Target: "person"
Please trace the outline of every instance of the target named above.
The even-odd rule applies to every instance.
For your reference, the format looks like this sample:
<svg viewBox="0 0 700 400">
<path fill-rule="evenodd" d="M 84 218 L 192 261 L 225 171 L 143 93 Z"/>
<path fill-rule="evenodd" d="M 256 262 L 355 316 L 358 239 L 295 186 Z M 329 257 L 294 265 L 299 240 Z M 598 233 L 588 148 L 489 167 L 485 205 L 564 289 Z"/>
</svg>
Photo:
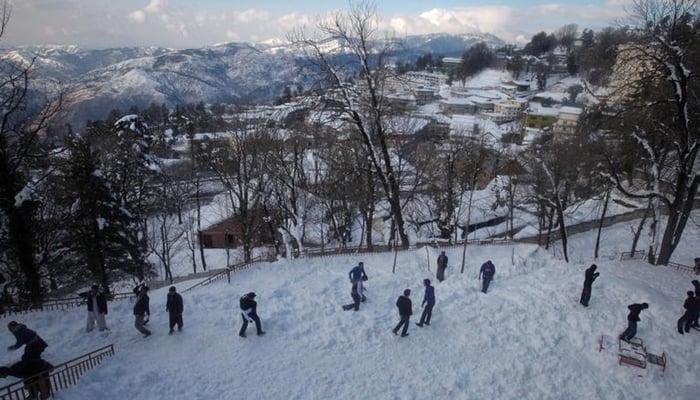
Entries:
<svg viewBox="0 0 700 400">
<path fill-rule="evenodd" d="M 352 284 L 351 291 L 351 295 L 354 303 L 347 304 L 343 306 L 343 310 L 349 310 L 354 308 L 355 311 L 359 311 L 359 307 L 361 302 L 361 293 L 359 292 L 361 285 L 361 281 Z"/>
<path fill-rule="evenodd" d="M 145 327 L 150 317 L 150 312 L 149 303 L 150 299 L 148 295 L 149 288 L 145 285 L 137 285 L 133 291 L 137 295 L 135 304 L 133 309 L 133 313 L 135 317 L 135 328 L 145 337 L 151 336 L 152 332 Z"/>
<path fill-rule="evenodd" d="M 407 331 L 408 330 L 409 320 L 412 313 L 412 303 L 409 297 L 411 292 L 410 289 L 405 289 L 402 296 L 399 296 L 396 302 L 400 317 L 400 321 L 392 331 L 395 335 L 398 335 L 398 330 L 403 326 L 401 337 L 405 337 L 409 335 Z"/>
<path fill-rule="evenodd" d="M 585 276 L 583 288 L 581 295 L 580 302 L 584 307 L 588 307 L 588 304 L 591 296 L 592 284 L 597 278 L 600 274 L 597 272 L 595 272 L 597 268 L 596 264 L 592 264 L 585 272 Z"/>
<path fill-rule="evenodd" d="M 8 376 L 13 376 L 24 380 L 25 389 L 27 390 L 31 399 L 48 399 L 51 395 L 51 390 L 50 373 L 54 366 L 48 362 L 39 358 L 39 359 L 26 360 L 20 361 L 8 367 L 0 367 L 0 378 L 5 378 Z"/>
<path fill-rule="evenodd" d="M 683 315 L 677 322 L 677 327 L 680 334 L 688 333 L 694 322 L 697 318 L 700 304 L 698 302 L 693 291 L 687 291 L 687 297 L 684 302 L 683 306 L 685 311 Z"/>
<path fill-rule="evenodd" d="M 245 333 L 249 322 L 255 322 L 256 325 L 257 335 L 263 335 L 267 333 L 262 330 L 260 318 L 257 314 L 257 302 L 253 299 L 257 296 L 254 292 L 250 292 L 240 297 L 240 305 L 241 313 L 243 324 L 239 332 L 239 337 L 246 337 Z"/>
<path fill-rule="evenodd" d="M 482 279 L 482 292 L 487 293 L 490 282 L 493 278 L 495 274 L 495 265 L 489 260 L 483 264 L 480 269 L 479 275 L 479 279 Z"/>
<path fill-rule="evenodd" d="M 694 258 L 694 269 L 693 267 L 694 272 L 696 275 L 700 275 L 700 258 L 696 258 L 698 257 Z M 696 292 L 696 296 L 697 298 L 697 294 Z"/>
<path fill-rule="evenodd" d="M 25 347 L 23 355 L 21 359 L 24 361 L 37 359 L 41 359 L 41 354 L 48 346 L 46 342 L 34 331 L 26 327 L 26 325 L 11 320 L 8 324 L 8 328 L 15 337 L 16 339 L 16 343 L 8 347 L 8 350 L 13 351 L 24 345 Z"/>
<path fill-rule="evenodd" d="M 628 327 L 619 337 L 621 340 L 628 341 L 632 339 L 636 335 L 637 329 L 637 323 L 640 319 L 639 320 L 639 315 L 641 311 L 648 308 L 648 303 L 634 303 L 627 306 L 630 311 L 627 317 L 628 323 Z"/>
<path fill-rule="evenodd" d="M 437 268 L 436 277 L 439 282 L 441 282 L 445 279 L 444 277 L 445 269 L 447 268 L 448 262 L 448 258 L 445 254 L 445 251 L 442 251 L 440 255 L 438 256 L 437 261 Z"/>
<path fill-rule="evenodd" d="M 432 314 L 432 310 L 435 304 L 435 299 L 434 288 L 431 284 L 430 279 L 424 279 L 423 283 L 425 287 L 424 297 L 422 303 L 423 311 L 421 315 L 420 322 L 416 323 L 417 326 L 422 327 L 424 324 L 429 326 Z"/>
<path fill-rule="evenodd" d="M 95 321 L 96 321 L 100 332 L 101 331 L 109 330 L 107 329 L 105 317 L 108 312 L 106 296 L 99 289 L 99 285 L 92 285 L 91 290 L 79 294 L 79 296 L 86 299 L 87 307 L 87 323 L 86 332 L 90 332 L 94 329 Z"/>
<path fill-rule="evenodd" d="M 355 289 L 359 294 L 361 298 L 361 302 L 366 302 L 366 297 L 364 294 L 364 282 L 368 280 L 368 277 L 365 271 L 363 262 L 359 262 L 358 265 L 353 268 L 349 272 L 349 279 L 353 285 L 357 284 L 357 287 Z"/>
<path fill-rule="evenodd" d="M 167 295 L 166 300 L 166 310 L 169 314 L 169 334 L 173 334 L 175 325 L 179 326 L 178 327 L 178 331 L 181 331 L 183 326 L 183 319 L 182 315 L 184 310 L 184 306 L 182 296 L 176 292 L 176 286 L 171 286 Z"/>
<path fill-rule="evenodd" d="M 693 284 L 694 288 L 695 300 L 698 304 L 698 308 L 700 309 L 700 282 L 697 281 L 699 280 L 694 280 L 690 282 Z M 691 327 L 700 328 L 699 318 L 700 316 L 700 310 L 699 313 L 695 315 L 695 319 L 691 322 Z"/>
</svg>

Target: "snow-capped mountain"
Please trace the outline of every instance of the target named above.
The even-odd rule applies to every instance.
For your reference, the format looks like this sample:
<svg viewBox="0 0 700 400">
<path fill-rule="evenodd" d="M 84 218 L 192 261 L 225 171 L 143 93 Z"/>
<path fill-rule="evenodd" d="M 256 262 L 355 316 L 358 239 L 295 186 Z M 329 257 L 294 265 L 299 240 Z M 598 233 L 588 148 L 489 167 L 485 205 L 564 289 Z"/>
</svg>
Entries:
<svg viewBox="0 0 700 400">
<path fill-rule="evenodd" d="M 25 65 L 33 63 L 35 70 L 35 82 L 50 81 L 59 82 L 65 91 L 64 99 L 66 120 L 79 129 L 88 120 L 104 119 L 112 109 L 128 110 L 133 105 L 143 107 L 153 102 L 170 105 L 203 102 L 270 102 L 280 96 L 286 86 L 299 84 L 307 88 L 312 85 L 314 77 L 300 72 L 304 55 L 292 46 L 277 42 L 252 44 L 228 43 L 193 49 L 179 50 L 155 47 L 135 47 L 92 50 L 71 46 L 29 46 L 0 49 L 0 57 Z M 495 45 L 503 42 L 491 35 L 426 35 L 406 37 L 395 55 L 396 59 L 413 61 L 418 56 L 429 52 L 444 56 L 458 56 L 470 46 L 482 40 Z M 328 46 L 334 46 L 335 40 L 329 39 Z"/>
</svg>

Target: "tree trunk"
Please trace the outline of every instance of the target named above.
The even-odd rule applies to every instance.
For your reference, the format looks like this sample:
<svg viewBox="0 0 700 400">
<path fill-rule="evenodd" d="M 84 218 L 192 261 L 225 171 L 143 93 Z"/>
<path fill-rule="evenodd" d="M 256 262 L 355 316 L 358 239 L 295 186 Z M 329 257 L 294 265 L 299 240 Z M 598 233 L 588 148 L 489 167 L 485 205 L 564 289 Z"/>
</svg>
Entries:
<svg viewBox="0 0 700 400">
<path fill-rule="evenodd" d="M 611 192 L 609 188 L 606 192 L 604 201 L 603 208 L 599 222 L 594 253 L 594 259 L 598 259 L 599 253 L 600 239 L 603 226 L 606 215 L 607 210 Z"/>
</svg>

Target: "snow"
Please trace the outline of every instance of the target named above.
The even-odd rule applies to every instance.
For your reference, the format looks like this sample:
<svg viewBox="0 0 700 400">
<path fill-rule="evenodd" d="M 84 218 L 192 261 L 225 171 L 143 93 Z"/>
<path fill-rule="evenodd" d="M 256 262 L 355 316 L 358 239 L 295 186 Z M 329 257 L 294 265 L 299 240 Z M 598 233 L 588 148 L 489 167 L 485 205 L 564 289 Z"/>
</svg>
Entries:
<svg viewBox="0 0 700 400">
<path fill-rule="evenodd" d="M 230 285 L 224 280 L 185 293 L 184 331 L 167 335 L 166 288 L 151 291 L 151 338 L 142 338 L 133 327 L 132 301 L 112 301 L 107 319 L 110 333 L 84 332 L 85 308 L 18 315 L 11 317 L 37 331 L 50 343 L 44 358 L 56 364 L 113 342 L 117 353 L 84 375 L 76 387 L 56 393 L 56 399 L 190 399 L 235 398 L 240 392 L 253 399 L 353 399 L 357 398 L 396 399 L 566 399 L 583 398 L 628 399 L 697 399 L 700 349 L 700 332 L 680 336 L 674 330 L 692 276 L 639 261 L 618 261 L 619 252 L 628 250 L 633 221 L 605 228 L 600 259 L 592 260 L 595 231 L 571 236 L 572 265 L 559 259 L 556 244 L 551 251 L 525 244 L 469 247 L 465 273 L 460 275 L 462 247 L 422 248 L 397 254 L 396 273 L 392 273 L 393 253 L 357 255 L 273 262 L 232 274 Z M 651 353 L 666 353 L 669 361 L 665 374 L 654 364 L 644 370 L 617 364 L 615 345 L 598 352 L 599 335 L 614 337 L 626 327 L 627 305 L 634 302 L 649 302 L 650 308 L 642 312 L 638 332 Z M 445 282 L 435 283 L 437 301 L 430 327 L 416 328 L 422 297 L 421 280 L 434 277 L 436 256 L 444 249 L 451 261 Z M 245 340 L 236 335 L 241 323 L 238 311 L 238 296 L 250 291 L 257 292 L 258 308 L 267 335 L 258 338 L 250 325 Z M 340 305 L 350 302 L 348 272 L 358 261 L 363 261 L 370 279 L 366 284 L 368 300 L 358 312 L 341 310 Z M 408 338 L 395 337 L 390 331 L 399 320 L 394 303 L 405 287 L 412 289 L 413 313 Z M 600 278 L 594 282 L 590 308 L 578 305 L 584 269 L 594 262 L 599 266 Z M 488 294 L 479 293 L 478 267 L 490 258 L 498 269 Z M 699 235 L 697 226 L 689 226 L 676 254 L 691 256 Z M 3 353 L 1 363 L 7 365 L 19 359 L 20 352 Z M 178 283 L 180 293 L 197 281 Z M 13 343 L 11 334 L 2 335 L 5 347 Z M 643 235 L 639 248 L 647 245 Z"/>
</svg>

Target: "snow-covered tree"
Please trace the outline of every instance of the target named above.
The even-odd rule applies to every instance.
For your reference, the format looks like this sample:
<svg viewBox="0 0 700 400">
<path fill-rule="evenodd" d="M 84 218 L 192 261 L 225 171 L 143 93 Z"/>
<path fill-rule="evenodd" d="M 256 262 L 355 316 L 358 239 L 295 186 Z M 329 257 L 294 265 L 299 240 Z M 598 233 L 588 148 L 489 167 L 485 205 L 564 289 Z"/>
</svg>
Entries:
<svg viewBox="0 0 700 400">
<path fill-rule="evenodd" d="M 650 249 L 653 263 L 666 264 L 680 241 L 695 201 L 700 181 L 700 171 L 696 161 L 700 147 L 700 26 L 700 3 L 696 0 L 634 0 L 629 16 L 630 35 L 633 40 L 619 49 L 611 83 L 613 90 L 610 97 L 616 113 L 606 127 L 617 134 L 634 158 L 629 169 L 630 177 L 626 180 L 620 161 L 613 156 L 609 158 L 611 179 L 621 191 L 632 197 L 651 199 L 653 204 L 655 226 L 661 234 L 654 235 Z M 662 208 L 669 214 L 665 226 L 660 226 Z"/>
</svg>

